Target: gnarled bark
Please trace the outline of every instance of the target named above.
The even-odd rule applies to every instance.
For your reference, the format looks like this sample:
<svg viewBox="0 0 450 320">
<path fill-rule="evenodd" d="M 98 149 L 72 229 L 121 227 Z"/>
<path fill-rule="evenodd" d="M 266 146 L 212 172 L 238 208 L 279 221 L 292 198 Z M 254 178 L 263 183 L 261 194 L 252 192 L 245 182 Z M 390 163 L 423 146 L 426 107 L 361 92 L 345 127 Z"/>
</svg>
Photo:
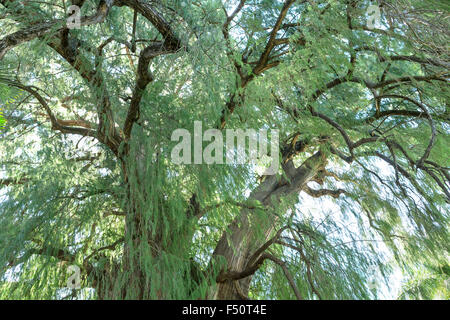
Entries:
<svg viewBox="0 0 450 320">
<path fill-rule="evenodd" d="M 253 214 L 251 209 L 243 209 L 238 217 L 232 222 L 228 232 L 224 232 L 213 253 L 213 259 L 217 259 L 220 256 L 224 257 L 226 262 L 226 270 L 222 270 L 222 274 L 227 271 L 241 271 L 249 267 L 250 259 L 254 260 L 259 258 L 253 256 L 256 250 L 269 240 L 274 230 L 276 216 L 272 219 L 262 219 Z M 299 193 L 306 185 L 310 181 L 316 176 L 319 171 L 325 167 L 326 159 L 323 153 L 319 151 L 305 161 L 302 165 L 297 168 L 295 168 L 290 160 L 284 167 L 285 172 L 289 180 L 281 179 L 275 175 L 267 177 L 251 194 L 249 199 L 260 201 L 267 209 L 274 207 L 279 203 L 281 197 L 294 193 Z M 241 280 L 237 280 L 242 291 L 240 293 L 233 280 L 227 280 L 218 283 L 216 288 L 211 293 L 210 298 L 227 300 L 230 299 L 241 299 L 243 293 L 246 297 L 248 293 L 252 276 L 251 275 Z M 253 219 L 252 225 L 248 222 Z"/>
</svg>

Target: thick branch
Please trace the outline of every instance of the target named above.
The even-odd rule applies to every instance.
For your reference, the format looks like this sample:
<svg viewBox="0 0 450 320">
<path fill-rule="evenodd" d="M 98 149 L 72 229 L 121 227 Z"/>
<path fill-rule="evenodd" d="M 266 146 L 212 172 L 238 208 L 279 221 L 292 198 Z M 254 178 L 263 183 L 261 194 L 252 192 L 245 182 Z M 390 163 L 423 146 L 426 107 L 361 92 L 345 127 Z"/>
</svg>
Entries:
<svg viewBox="0 0 450 320">
<path fill-rule="evenodd" d="M 317 190 L 313 189 L 308 186 L 303 187 L 303 191 L 307 193 L 309 195 L 316 198 L 319 198 L 323 196 L 330 196 L 334 198 L 339 198 L 340 195 L 346 193 L 346 191 L 342 189 L 335 190 L 325 189 L 321 189 Z"/>
<path fill-rule="evenodd" d="M 0 61 L 8 51 L 16 46 L 42 36 L 52 31 L 52 30 L 58 32 L 66 28 L 65 24 L 67 20 L 60 20 L 62 19 L 44 22 L 25 28 L 7 36 L 0 40 Z M 114 2 L 114 0 L 105 0 L 100 2 L 97 11 L 94 15 L 86 17 L 81 17 L 80 26 L 85 26 L 100 23 L 104 21 L 108 13 Z"/>
<path fill-rule="evenodd" d="M 259 60 L 257 64 L 253 69 L 253 73 L 256 75 L 260 74 L 266 66 L 268 62 L 270 54 L 272 50 L 277 44 L 276 40 L 276 36 L 287 14 L 289 9 L 293 4 L 296 0 L 286 0 L 284 3 L 277 20 L 269 36 L 269 39 L 263 52 L 261 55 Z"/>
<path fill-rule="evenodd" d="M 154 27 L 160 32 L 164 39 L 166 49 L 174 51 L 179 50 L 182 46 L 181 41 L 172 29 L 170 25 L 163 17 L 163 16 L 152 7 L 152 4 L 142 0 L 121 0 L 118 5 L 125 5 L 135 10 L 151 22 Z"/>
<path fill-rule="evenodd" d="M 31 86 L 27 86 L 20 83 L 11 81 L 6 79 L 1 79 L 1 81 L 10 85 L 28 92 L 34 96 L 39 102 L 41 104 L 50 120 L 53 130 L 57 130 L 63 133 L 78 134 L 78 135 L 95 137 L 97 136 L 95 131 L 84 127 L 75 127 L 64 125 L 58 122 L 58 119 L 54 115 L 45 99 L 39 94 L 35 88 Z"/>
<path fill-rule="evenodd" d="M 163 43 L 159 43 L 153 44 L 147 47 L 141 52 L 138 64 L 136 83 L 130 105 L 124 125 L 124 129 L 123 130 L 125 139 L 128 140 L 130 137 L 133 125 L 139 118 L 139 107 L 142 97 L 147 86 L 154 79 L 148 69 L 150 61 L 154 58 L 160 55 L 176 52 L 177 49 L 166 47 L 165 42 Z"/>
</svg>

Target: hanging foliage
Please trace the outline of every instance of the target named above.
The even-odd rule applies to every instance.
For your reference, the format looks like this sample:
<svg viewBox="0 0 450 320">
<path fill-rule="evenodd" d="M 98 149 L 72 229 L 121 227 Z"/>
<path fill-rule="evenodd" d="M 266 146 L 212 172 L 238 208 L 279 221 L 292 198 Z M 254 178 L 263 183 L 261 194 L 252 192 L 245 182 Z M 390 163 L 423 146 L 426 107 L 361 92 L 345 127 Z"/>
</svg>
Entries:
<svg viewBox="0 0 450 320">
<path fill-rule="evenodd" d="M 27 1 L 0 0 L 0 177 L 0 299 L 375 299 L 391 288 L 393 274 L 400 272 L 405 279 L 398 298 L 448 297 L 449 221 L 450 185 L 449 167 L 450 97 L 449 6 L 442 1 L 395 0 L 198 0 L 127 0 Z M 196 147 L 202 152 L 214 139 L 195 139 L 196 121 L 216 136 L 229 130 L 268 130 L 271 143 L 279 132 L 279 160 L 273 175 L 264 174 L 271 161 L 263 157 L 250 164 L 196 162 Z M 192 164 L 173 162 L 172 153 L 177 144 L 172 134 L 182 128 L 193 137 L 184 146 Z M 235 150 L 239 157 L 251 153 L 250 142 Z"/>
</svg>

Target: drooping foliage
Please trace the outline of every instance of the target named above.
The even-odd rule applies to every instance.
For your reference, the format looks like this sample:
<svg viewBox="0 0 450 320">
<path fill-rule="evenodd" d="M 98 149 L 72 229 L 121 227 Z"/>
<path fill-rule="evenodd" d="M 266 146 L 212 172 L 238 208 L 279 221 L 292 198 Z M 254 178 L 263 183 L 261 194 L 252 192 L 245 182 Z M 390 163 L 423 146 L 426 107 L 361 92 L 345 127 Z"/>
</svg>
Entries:
<svg viewBox="0 0 450 320">
<path fill-rule="evenodd" d="M 448 278 L 450 177 L 449 168 L 450 99 L 449 8 L 445 1 L 391 0 L 196 0 L 128 0 L 28 1 L 0 0 L 0 107 L 7 122 L 0 135 L 0 298 L 47 299 L 373 299 L 382 288 L 389 288 L 391 273 L 398 268 L 406 278 L 400 298 L 434 298 L 435 293 L 448 298 L 448 287 L 443 284 Z M 203 129 L 276 129 L 280 131 L 280 170 L 275 176 L 262 175 L 269 162 L 265 157 L 249 164 L 174 164 L 172 133 L 181 127 L 193 133 L 194 121 L 201 121 Z M 70 3 L 81 8 L 80 27 L 68 28 L 66 22 Z M 79 266 L 81 289 L 71 287 L 74 271 L 70 266 Z"/>
</svg>

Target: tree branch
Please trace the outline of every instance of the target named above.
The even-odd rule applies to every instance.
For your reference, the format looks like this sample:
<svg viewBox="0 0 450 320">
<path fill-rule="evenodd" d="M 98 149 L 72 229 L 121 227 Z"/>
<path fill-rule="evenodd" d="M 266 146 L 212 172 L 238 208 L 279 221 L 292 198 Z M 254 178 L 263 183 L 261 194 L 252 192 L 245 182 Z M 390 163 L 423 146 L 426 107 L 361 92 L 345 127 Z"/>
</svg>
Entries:
<svg viewBox="0 0 450 320">
<path fill-rule="evenodd" d="M 334 198 L 339 198 L 340 195 L 346 193 L 346 191 L 342 189 L 335 190 L 325 189 L 321 189 L 317 190 L 313 189 L 306 185 L 303 189 L 302 191 L 306 192 L 309 195 L 316 198 L 319 198 L 323 196 L 330 196 Z"/>
<path fill-rule="evenodd" d="M 52 30 L 58 32 L 66 28 L 66 19 L 61 19 L 48 22 L 43 22 L 20 30 L 7 36 L 0 40 L 0 61 L 7 52 L 16 46 L 42 36 L 52 31 Z M 97 8 L 97 12 L 93 16 L 81 17 L 80 26 L 86 26 L 103 22 L 108 14 L 109 10 L 114 3 L 114 0 L 102 0 Z M 60 27 L 55 30 L 59 25 Z"/>
<path fill-rule="evenodd" d="M 157 56 L 176 52 L 179 49 L 174 49 L 166 46 L 166 42 L 163 43 L 156 43 L 146 47 L 141 53 L 138 64 L 135 88 L 134 89 L 133 94 L 124 125 L 123 130 L 125 140 L 129 140 L 134 123 L 139 119 L 139 107 L 142 97 L 147 86 L 154 79 L 148 69 L 150 61 Z"/>
</svg>

